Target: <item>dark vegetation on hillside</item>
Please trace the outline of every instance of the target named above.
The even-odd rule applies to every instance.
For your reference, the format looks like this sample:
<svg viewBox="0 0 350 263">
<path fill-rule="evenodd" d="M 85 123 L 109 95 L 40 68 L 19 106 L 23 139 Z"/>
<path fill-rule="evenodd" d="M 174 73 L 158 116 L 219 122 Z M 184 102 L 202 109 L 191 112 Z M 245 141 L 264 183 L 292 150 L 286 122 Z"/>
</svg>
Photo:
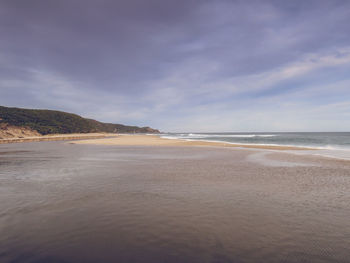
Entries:
<svg viewBox="0 0 350 263">
<path fill-rule="evenodd" d="M 120 124 L 103 123 L 91 119 L 87 119 L 75 114 L 58 111 L 48 110 L 38 110 L 30 109 L 12 108 L 0 106 L 0 123 L 6 123 L 10 125 L 22 127 L 28 127 L 39 132 L 41 135 L 52 134 L 84 133 L 97 132 L 120 133 L 159 133 L 159 131 L 148 127 L 127 126 Z"/>
</svg>

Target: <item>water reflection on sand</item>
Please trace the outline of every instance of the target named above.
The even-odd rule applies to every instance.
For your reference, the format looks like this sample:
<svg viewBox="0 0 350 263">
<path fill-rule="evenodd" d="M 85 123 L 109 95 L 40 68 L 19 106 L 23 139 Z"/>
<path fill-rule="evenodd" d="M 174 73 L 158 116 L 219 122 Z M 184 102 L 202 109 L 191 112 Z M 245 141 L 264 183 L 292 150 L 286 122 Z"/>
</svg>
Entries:
<svg viewBox="0 0 350 263">
<path fill-rule="evenodd" d="M 43 142 L 0 146 L 0 262 L 194 262 L 348 262 L 350 255 L 350 185 L 350 165 L 346 162 L 318 158 L 275 153 L 260 157 L 258 151 L 201 147 L 136 147 L 73 145 L 61 142 Z M 275 165 L 266 165 L 263 159 L 268 159 Z M 287 163 L 301 163 L 306 165 L 282 165 Z"/>
</svg>

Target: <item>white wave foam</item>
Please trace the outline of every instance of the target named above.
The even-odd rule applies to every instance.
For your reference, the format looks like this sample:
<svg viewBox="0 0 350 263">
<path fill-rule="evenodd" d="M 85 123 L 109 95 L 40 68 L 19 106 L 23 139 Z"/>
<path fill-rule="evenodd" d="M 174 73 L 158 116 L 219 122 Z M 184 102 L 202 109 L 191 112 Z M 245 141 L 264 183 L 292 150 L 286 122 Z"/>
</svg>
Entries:
<svg viewBox="0 0 350 263">
<path fill-rule="evenodd" d="M 171 136 L 169 137 L 180 138 L 191 138 L 195 139 L 208 138 L 245 138 L 264 137 L 274 137 L 279 135 L 271 134 L 198 134 L 190 133 L 188 134 L 178 134 L 170 135 Z M 170 136 L 168 135 L 166 135 L 166 136 Z"/>
<path fill-rule="evenodd" d="M 238 145 L 261 146 L 280 146 L 306 148 L 310 149 L 307 151 L 300 151 L 288 150 L 288 152 L 296 154 L 309 155 L 314 155 L 337 159 L 350 160 L 350 147 L 344 147 L 337 145 L 329 145 L 329 144 L 321 146 L 321 145 L 292 144 L 288 144 L 262 143 L 247 143 L 227 141 L 223 140 L 207 139 L 205 138 L 211 138 L 215 136 L 206 134 L 193 134 L 191 138 L 189 135 L 191 134 L 180 134 L 183 136 L 169 134 L 165 134 L 160 136 L 163 138 L 172 139 L 181 139 L 187 141 L 193 141 L 214 142 L 231 144 L 235 145 L 240 144 Z M 227 135 L 217 134 L 216 137 L 228 137 Z M 228 136 L 241 136 L 237 134 L 232 135 L 232 134 Z M 262 136 L 270 136 L 265 134 Z M 277 150 L 270 150 L 273 151 L 279 151 Z M 193 135 L 195 135 L 198 137 L 194 137 Z M 278 136 L 277 134 L 272 136 Z M 243 134 L 246 136 L 247 134 Z M 251 136 L 252 134 L 248 134 Z"/>
<path fill-rule="evenodd" d="M 160 136 L 161 138 L 168 139 L 183 139 L 178 137 L 173 136 Z"/>
</svg>

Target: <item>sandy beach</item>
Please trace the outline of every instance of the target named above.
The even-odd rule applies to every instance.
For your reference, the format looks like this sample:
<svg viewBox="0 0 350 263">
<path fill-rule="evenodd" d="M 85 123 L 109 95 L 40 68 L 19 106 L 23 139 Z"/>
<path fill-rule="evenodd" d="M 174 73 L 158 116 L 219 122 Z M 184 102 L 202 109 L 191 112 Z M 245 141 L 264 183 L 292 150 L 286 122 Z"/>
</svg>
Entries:
<svg viewBox="0 0 350 263">
<path fill-rule="evenodd" d="M 30 136 L 20 137 L 10 138 L 0 139 L 0 144 L 12 143 L 29 142 L 51 141 L 71 140 L 92 139 L 97 139 L 116 136 L 116 134 L 106 133 L 75 133 L 73 134 L 54 134 L 39 136 Z"/>
<path fill-rule="evenodd" d="M 177 139 L 170 139 L 162 138 L 157 135 L 136 135 L 122 134 L 124 135 L 119 135 L 112 138 L 82 140 L 70 142 L 76 144 L 82 144 L 105 145 L 133 146 L 201 146 L 224 147 L 247 148 L 258 149 L 281 150 L 312 150 L 312 148 L 299 147 L 285 146 L 261 145 L 256 145 L 236 144 L 220 142 L 193 141 L 189 141 Z"/>
</svg>

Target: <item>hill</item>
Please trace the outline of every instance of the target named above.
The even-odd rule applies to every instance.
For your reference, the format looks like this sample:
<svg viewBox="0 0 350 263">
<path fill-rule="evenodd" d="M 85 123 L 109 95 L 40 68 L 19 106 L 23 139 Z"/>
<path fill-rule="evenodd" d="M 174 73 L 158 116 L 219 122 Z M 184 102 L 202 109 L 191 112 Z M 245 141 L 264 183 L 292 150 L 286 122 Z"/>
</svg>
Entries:
<svg viewBox="0 0 350 263">
<path fill-rule="evenodd" d="M 11 126 L 34 131 L 32 132 L 37 132 L 42 135 L 53 134 L 87 133 L 97 132 L 120 133 L 159 133 L 158 130 L 147 127 L 130 126 L 119 124 L 105 123 L 90 119 L 84 118 L 78 115 L 59 111 L 48 110 L 25 109 L 0 106 L 0 129 Z"/>
</svg>

